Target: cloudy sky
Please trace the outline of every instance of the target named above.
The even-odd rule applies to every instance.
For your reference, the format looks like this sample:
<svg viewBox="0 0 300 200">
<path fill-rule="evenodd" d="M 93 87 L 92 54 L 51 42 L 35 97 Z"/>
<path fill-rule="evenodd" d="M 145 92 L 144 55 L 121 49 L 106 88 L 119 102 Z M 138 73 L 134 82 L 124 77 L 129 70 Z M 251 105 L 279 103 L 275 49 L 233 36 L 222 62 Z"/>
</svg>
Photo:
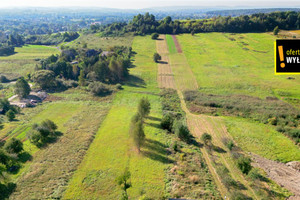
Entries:
<svg viewBox="0 0 300 200">
<path fill-rule="evenodd" d="M 209 0 L 0 0 L 0 7 L 71 7 L 93 7 L 116 8 L 125 8 L 123 9 L 131 8 L 135 9 L 144 8 L 154 7 L 177 6 L 198 6 L 211 7 L 215 6 L 242 7 L 300 7 L 300 0 L 290 0 L 286 1 L 282 0 L 264 0 L 260 1 L 256 0 L 237 0 L 233 1 L 223 0 L 217 0 L 213 1 Z"/>
</svg>

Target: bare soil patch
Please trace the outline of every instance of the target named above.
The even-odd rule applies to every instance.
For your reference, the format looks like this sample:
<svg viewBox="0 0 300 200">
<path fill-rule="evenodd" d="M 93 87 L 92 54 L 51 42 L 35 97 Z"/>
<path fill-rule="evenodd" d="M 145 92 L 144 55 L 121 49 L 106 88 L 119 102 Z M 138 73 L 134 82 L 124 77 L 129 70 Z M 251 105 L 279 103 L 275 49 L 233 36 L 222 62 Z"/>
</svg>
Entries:
<svg viewBox="0 0 300 200">
<path fill-rule="evenodd" d="M 178 53 L 182 53 L 182 50 L 180 45 L 175 35 L 172 35 L 172 37 L 173 39 Z"/>
<path fill-rule="evenodd" d="M 164 36 L 161 35 L 159 39 L 156 43 L 157 51 L 161 56 L 162 58 L 160 62 L 158 64 L 158 74 L 157 78 L 159 86 L 159 88 L 170 88 L 175 89 L 175 83 L 174 78 L 171 67 L 169 63 L 169 60 L 167 55 L 166 55 L 168 52 L 168 48 L 165 40 L 165 36 L 163 35 Z"/>
<path fill-rule="evenodd" d="M 254 162 L 255 160 L 255 165 L 263 169 L 267 174 L 269 178 L 275 181 L 279 185 L 284 187 L 295 194 L 296 195 L 288 199 L 300 199 L 300 171 L 299 171 L 291 166 L 288 166 L 288 164 L 286 164 L 270 160 L 269 160 L 258 155 L 252 154 L 251 153 Z"/>
</svg>

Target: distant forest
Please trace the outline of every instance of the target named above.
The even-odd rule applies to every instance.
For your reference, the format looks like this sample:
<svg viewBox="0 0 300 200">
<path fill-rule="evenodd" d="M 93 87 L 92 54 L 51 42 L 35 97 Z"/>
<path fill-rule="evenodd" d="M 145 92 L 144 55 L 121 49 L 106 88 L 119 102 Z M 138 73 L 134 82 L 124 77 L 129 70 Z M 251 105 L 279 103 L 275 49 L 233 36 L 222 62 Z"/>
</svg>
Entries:
<svg viewBox="0 0 300 200">
<path fill-rule="evenodd" d="M 219 16 L 231 16 L 233 17 L 243 15 L 247 15 L 259 13 L 268 13 L 276 11 L 295 11 L 299 13 L 300 9 L 296 8 L 281 8 L 259 9 L 248 9 L 226 10 L 225 8 L 222 10 L 216 10 L 216 8 L 186 7 L 168 7 L 164 8 L 159 8 L 135 10 L 126 10 L 102 8 L 28 8 L 0 9 L 0 31 L 7 35 L 14 34 L 19 34 L 23 36 L 34 35 L 39 35 L 50 34 L 68 31 L 69 32 L 75 32 L 89 27 L 93 24 L 106 25 L 117 22 L 122 23 L 122 22 L 129 23 L 133 17 L 139 14 L 144 14 L 148 12 L 153 14 L 157 20 L 161 20 L 168 16 L 170 16 L 173 20 L 196 19 L 206 19 Z"/>
<path fill-rule="evenodd" d="M 168 34 L 191 33 L 191 34 L 203 32 L 231 32 L 235 33 L 252 32 L 262 32 L 271 31 L 277 26 L 281 29 L 285 29 L 287 30 L 300 28 L 300 12 L 289 11 L 285 12 L 260 13 L 249 15 L 242 15 L 237 17 L 225 16 L 226 17 L 219 16 L 208 19 L 192 20 L 173 20 L 169 15 L 162 20 L 156 20 L 154 15 L 147 13 L 144 15 L 140 15 L 134 16 L 133 20 L 128 23 L 115 23 L 103 26 L 99 25 L 92 25 L 90 29 L 93 32 L 101 32 L 102 34 L 107 36 L 112 35 L 121 35 L 127 32 L 132 32 L 136 35 L 142 35 L 154 33 Z"/>
</svg>

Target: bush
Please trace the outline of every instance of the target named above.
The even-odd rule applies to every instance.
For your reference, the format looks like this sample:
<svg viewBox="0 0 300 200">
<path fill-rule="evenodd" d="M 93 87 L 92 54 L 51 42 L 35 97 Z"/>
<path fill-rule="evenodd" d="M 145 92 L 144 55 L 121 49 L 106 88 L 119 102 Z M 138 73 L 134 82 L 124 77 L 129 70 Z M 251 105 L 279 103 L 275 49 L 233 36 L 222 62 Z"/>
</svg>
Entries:
<svg viewBox="0 0 300 200">
<path fill-rule="evenodd" d="M 148 98 L 143 97 L 139 102 L 138 107 L 138 113 L 143 117 L 148 116 L 150 112 L 151 108 L 150 102 L 149 102 Z"/>
<path fill-rule="evenodd" d="M 279 27 L 277 26 L 276 26 L 273 31 L 274 36 L 275 35 L 278 35 L 279 31 Z"/>
<path fill-rule="evenodd" d="M 56 134 L 57 126 L 53 121 L 47 119 L 40 124 L 41 125 L 35 124 L 32 126 L 32 130 L 27 134 L 27 136 L 30 141 L 31 142 L 38 147 L 41 147 L 47 143 L 48 143 L 56 139 L 57 137 L 57 132 Z"/>
<path fill-rule="evenodd" d="M 189 141 L 191 137 L 191 136 L 190 132 L 188 128 L 183 121 L 184 120 L 176 120 L 173 125 L 173 129 L 175 134 L 176 134 L 178 138 L 182 140 L 182 141 L 189 142 Z"/>
<path fill-rule="evenodd" d="M 204 144 L 208 145 L 211 141 L 212 140 L 212 136 L 211 135 L 207 133 L 203 133 L 201 137 L 201 138 L 204 143 Z"/>
<path fill-rule="evenodd" d="M 288 131 L 287 134 L 291 137 L 300 139 L 300 129 L 292 129 Z"/>
<path fill-rule="evenodd" d="M 157 33 L 152 33 L 151 38 L 151 39 L 156 40 L 159 36 L 159 34 Z"/>
<path fill-rule="evenodd" d="M 123 89 L 122 85 L 118 83 L 119 84 L 115 84 L 117 85 L 115 86 L 117 90 L 122 90 Z"/>
<path fill-rule="evenodd" d="M 21 98 L 23 98 L 27 97 L 30 93 L 31 89 L 29 84 L 28 83 L 24 78 L 25 77 L 22 77 L 18 79 L 15 85 L 15 94 L 17 94 L 21 100 Z"/>
<path fill-rule="evenodd" d="M 5 143 L 4 148 L 8 153 L 15 153 L 17 154 L 23 151 L 23 144 L 19 139 L 13 138 L 12 139 Z"/>
<path fill-rule="evenodd" d="M 163 130 L 164 129 L 165 129 L 169 131 L 170 133 L 172 130 L 173 123 L 174 121 L 174 117 L 169 113 L 168 113 L 164 115 L 162 119 L 160 124 Z"/>
<path fill-rule="evenodd" d="M 89 84 L 88 88 L 93 95 L 98 96 L 104 96 L 112 93 L 112 92 L 111 88 L 107 85 L 103 83 L 99 82 L 94 82 L 90 84 Z"/>
<path fill-rule="evenodd" d="M 222 138 L 222 141 L 225 146 L 231 151 L 234 146 L 234 142 L 228 138 Z"/>
<path fill-rule="evenodd" d="M 248 174 L 252 167 L 251 164 L 251 159 L 247 157 L 241 156 L 237 159 L 237 164 L 239 168 L 244 174 Z"/>
<path fill-rule="evenodd" d="M 73 80 L 63 80 L 62 83 L 66 88 L 76 88 L 78 86 L 78 82 Z"/>
<path fill-rule="evenodd" d="M 0 82 L 2 83 L 6 83 L 10 81 L 5 77 L 7 76 L 1 75 L 0 78 Z"/>
<path fill-rule="evenodd" d="M 227 176 L 223 178 L 222 181 L 227 188 L 233 187 L 237 187 L 238 185 L 238 183 L 233 179 L 229 176 Z"/>
<path fill-rule="evenodd" d="M 53 71 L 47 70 L 40 70 L 36 72 L 35 72 L 32 77 L 32 80 L 36 83 L 43 89 L 48 89 L 55 86 L 55 75 Z"/>
<path fill-rule="evenodd" d="M 13 121 L 15 118 L 15 112 L 11 110 L 9 110 L 6 114 L 7 117 L 9 121 Z"/>
<path fill-rule="evenodd" d="M 154 52 L 153 59 L 157 64 L 160 59 L 161 61 L 161 56 L 157 53 L 155 53 Z"/>
<path fill-rule="evenodd" d="M 254 168 L 252 169 L 251 169 L 247 176 L 254 181 L 255 180 L 268 180 L 260 174 L 258 170 L 259 169 Z"/>
</svg>

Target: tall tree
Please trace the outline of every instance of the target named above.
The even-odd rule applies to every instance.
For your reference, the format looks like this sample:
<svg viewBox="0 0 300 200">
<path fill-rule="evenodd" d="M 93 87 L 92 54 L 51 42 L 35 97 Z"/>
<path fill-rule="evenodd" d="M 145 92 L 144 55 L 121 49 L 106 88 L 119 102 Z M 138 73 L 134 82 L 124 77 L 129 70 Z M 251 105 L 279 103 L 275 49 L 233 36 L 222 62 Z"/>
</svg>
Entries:
<svg viewBox="0 0 300 200">
<path fill-rule="evenodd" d="M 19 139 L 13 138 L 12 139 L 5 143 L 4 148 L 8 153 L 15 153 L 17 154 L 23 151 L 23 144 Z"/>
<path fill-rule="evenodd" d="M 135 145 L 136 145 L 138 152 L 139 154 L 140 152 L 140 150 L 145 141 L 145 136 L 144 129 L 142 121 L 139 120 L 138 122 L 134 123 L 132 132 Z"/>
<path fill-rule="evenodd" d="M 148 99 L 148 98 L 143 97 L 140 101 L 138 105 L 138 113 L 143 117 L 145 117 L 149 115 L 151 107 L 151 105 Z"/>
<path fill-rule="evenodd" d="M 277 26 L 276 26 L 273 31 L 274 36 L 275 35 L 278 35 L 279 31 L 279 27 Z"/>
<path fill-rule="evenodd" d="M 84 73 L 83 69 L 80 70 L 79 81 L 79 85 L 81 86 L 85 86 L 86 85 L 85 76 L 84 78 Z"/>
<path fill-rule="evenodd" d="M 15 94 L 17 94 L 21 100 L 22 97 L 23 98 L 27 97 L 30 93 L 31 89 L 30 86 L 26 80 L 22 77 L 18 79 L 15 85 Z"/>
<path fill-rule="evenodd" d="M 40 70 L 34 73 L 32 78 L 34 82 L 35 82 L 43 89 L 47 89 L 53 87 L 55 84 L 55 75 L 53 71 L 47 70 Z"/>
</svg>

